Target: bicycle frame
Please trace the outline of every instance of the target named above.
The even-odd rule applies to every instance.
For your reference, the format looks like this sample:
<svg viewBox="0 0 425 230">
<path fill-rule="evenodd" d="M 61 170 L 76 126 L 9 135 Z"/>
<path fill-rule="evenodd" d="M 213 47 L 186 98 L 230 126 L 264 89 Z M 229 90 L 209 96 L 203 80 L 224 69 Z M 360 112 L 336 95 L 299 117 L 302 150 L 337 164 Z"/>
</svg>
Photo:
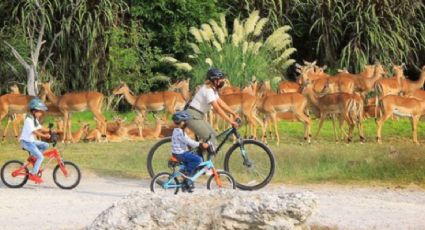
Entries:
<svg viewBox="0 0 425 230">
<path fill-rule="evenodd" d="M 194 176 L 190 177 L 188 177 L 183 174 L 179 171 L 173 173 L 171 178 L 164 184 L 162 185 L 165 189 L 176 188 L 181 188 L 182 186 L 181 184 L 177 185 L 171 184 L 169 183 L 175 179 L 173 178 L 179 177 L 177 176 L 182 176 L 194 182 L 201 176 L 206 172 L 209 170 L 212 170 L 214 177 L 215 181 L 220 188 L 222 187 L 222 184 L 217 172 L 211 160 L 207 160 L 209 161 L 202 162 L 198 167 L 202 167 L 202 169 L 197 172 Z"/>
<path fill-rule="evenodd" d="M 52 148 L 52 149 L 45 151 L 43 154 L 44 157 L 48 158 L 48 162 L 44 165 L 46 166 L 39 169 L 42 171 L 49 166 L 51 162 L 52 162 L 55 158 L 61 170 L 64 174 L 66 176 L 68 176 L 68 172 L 64 166 L 63 161 L 60 155 L 58 150 L 56 148 Z M 26 169 L 29 166 L 34 166 L 35 163 L 37 159 L 34 156 L 30 155 L 27 159 L 27 163 L 22 166 L 18 169 L 13 172 L 12 171 L 12 176 L 15 177 L 20 175 L 24 176 L 28 174 L 26 173 L 21 172 Z"/>
<path fill-rule="evenodd" d="M 230 135 L 234 134 L 236 136 L 239 147 L 241 151 L 241 154 L 244 160 L 243 163 L 245 166 L 250 167 L 252 166 L 252 164 L 247 155 L 243 145 L 242 143 L 243 141 L 241 137 L 236 128 L 232 127 L 224 131 L 217 136 L 217 138 L 222 137 L 220 136 L 225 136 L 221 143 L 218 146 L 216 150 L 216 153 L 220 152 L 219 151 L 230 136 Z"/>
</svg>

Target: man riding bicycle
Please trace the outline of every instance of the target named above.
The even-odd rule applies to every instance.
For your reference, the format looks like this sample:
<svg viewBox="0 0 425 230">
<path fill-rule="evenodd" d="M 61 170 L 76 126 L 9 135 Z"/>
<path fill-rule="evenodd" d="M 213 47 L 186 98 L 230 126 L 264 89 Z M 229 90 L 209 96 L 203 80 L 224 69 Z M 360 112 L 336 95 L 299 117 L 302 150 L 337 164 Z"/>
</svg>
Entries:
<svg viewBox="0 0 425 230">
<path fill-rule="evenodd" d="M 208 70 L 205 82 L 191 100 L 188 105 L 187 111 L 191 116 L 193 118 L 187 121 L 187 127 L 193 131 L 197 135 L 200 140 L 206 140 L 210 138 L 210 141 L 217 146 L 217 142 L 216 138 L 217 134 L 210 124 L 204 119 L 206 114 L 213 108 L 215 112 L 219 114 L 220 116 L 234 127 L 236 128 L 240 125 L 235 120 L 240 117 L 219 97 L 218 90 L 224 86 L 225 75 L 220 69 L 212 68 Z M 233 119 L 226 114 L 226 112 L 232 115 Z"/>
</svg>

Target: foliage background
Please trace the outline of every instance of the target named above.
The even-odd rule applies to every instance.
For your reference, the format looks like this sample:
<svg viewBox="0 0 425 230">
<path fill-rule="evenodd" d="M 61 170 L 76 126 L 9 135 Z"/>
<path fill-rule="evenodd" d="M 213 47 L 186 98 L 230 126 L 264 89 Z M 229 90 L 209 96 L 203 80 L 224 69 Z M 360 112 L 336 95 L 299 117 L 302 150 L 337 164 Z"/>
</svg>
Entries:
<svg viewBox="0 0 425 230">
<path fill-rule="evenodd" d="M 291 56 L 299 62 L 318 60 L 320 65 L 328 65 L 331 70 L 347 67 L 350 71 L 359 72 L 364 64 L 378 61 L 386 65 L 406 63 L 408 67 L 407 72 L 412 79 L 416 79 L 418 68 L 425 64 L 425 5 L 424 1 L 406 0 L 373 0 L 369 1 L 319 0 L 188 0 L 183 1 L 171 0 L 146 1 L 138 0 L 93 0 L 89 1 L 71 0 L 39 0 L 45 8 L 44 16 L 49 22 L 44 38 L 46 42 L 41 54 L 41 63 L 47 58 L 49 47 L 57 33 L 62 32 L 53 46 L 53 54 L 41 76 L 44 80 L 52 80 L 56 82 L 55 89 L 60 93 L 79 90 L 97 90 L 109 95 L 120 79 L 126 81 L 136 93 L 167 88 L 168 79 L 186 78 L 187 74 L 160 62 L 162 56 L 173 56 L 181 61 L 188 61 L 188 57 L 192 52 L 188 43 L 194 41 L 189 32 L 190 26 L 198 27 L 212 19 L 217 20 L 221 13 L 226 13 L 227 24 L 231 25 L 235 18 L 245 18 L 254 10 L 260 10 L 260 17 L 269 17 L 269 24 L 264 30 L 266 36 L 271 34 L 273 30 L 284 25 L 290 25 L 293 45 L 298 51 Z M 25 71 L 14 58 L 4 41 L 16 47 L 21 56 L 28 57 L 30 52 L 27 28 L 37 28 L 38 23 L 33 0 L 6 0 L 0 2 L 0 94 L 6 93 L 9 85 L 13 82 L 25 83 L 26 77 Z M 288 73 L 283 73 L 282 77 L 293 78 L 294 74 L 290 69 Z"/>
</svg>

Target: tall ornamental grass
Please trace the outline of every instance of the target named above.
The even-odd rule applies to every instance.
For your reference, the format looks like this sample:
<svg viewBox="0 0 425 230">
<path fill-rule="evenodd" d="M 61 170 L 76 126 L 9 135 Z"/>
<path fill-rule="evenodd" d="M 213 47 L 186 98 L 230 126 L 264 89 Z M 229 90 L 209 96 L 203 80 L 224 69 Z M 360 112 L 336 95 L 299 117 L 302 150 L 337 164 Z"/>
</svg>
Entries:
<svg viewBox="0 0 425 230">
<path fill-rule="evenodd" d="M 254 79 L 259 81 L 272 80 L 279 80 L 287 68 L 295 62 L 290 56 L 297 50 L 292 47 L 292 39 L 288 32 L 292 27 L 284 26 L 278 28 L 269 36 L 264 35 L 263 31 L 269 22 L 268 18 L 261 18 L 258 11 L 253 11 L 248 18 L 242 21 L 238 18 L 234 20 L 232 29 L 230 32 L 223 14 L 218 22 L 212 19 L 208 23 L 202 24 L 199 28 L 191 27 L 190 32 L 193 36 L 194 42 L 190 44 L 194 53 L 189 56 L 190 63 L 180 62 L 170 57 L 163 58 L 164 60 L 173 64 L 176 68 L 184 70 L 188 72 L 192 75 L 191 84 L 191 88 L 203 83 L 207 70 L 212 67 L 221 69 L 227 74 L 230 81 L 233 85 L 240 86 L 245 86 Z"/>
</svg>

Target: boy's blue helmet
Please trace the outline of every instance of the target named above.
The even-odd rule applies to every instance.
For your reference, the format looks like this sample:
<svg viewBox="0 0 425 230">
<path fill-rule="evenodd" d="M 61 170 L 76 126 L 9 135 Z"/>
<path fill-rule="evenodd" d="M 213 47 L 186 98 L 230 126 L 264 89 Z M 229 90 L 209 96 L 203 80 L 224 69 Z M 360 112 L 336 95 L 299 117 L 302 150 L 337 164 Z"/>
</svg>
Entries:
<svg viewBox="0 0 425 230">
<path fill-rule="evenodd" d="M 173 114 L 172 119 L 175 123 L 180 123 L 181 121 L 185 121 L 193 119 L 192 118 L 192 116 L 185 110 L 181 111 L 180 111 Z"/>
<path fill-rule="evenodd" d="M 207 73 L 207 79 L 211 81 L 218 79 L 222 79 L 225 78 L 225 74 L 220 70 L 215 68 L 210 68 Z"/>
<path fill-rule="evenodd" d="M 41 101 L 38 97 L 34 97 L 36 98 L 33 98 L 30 102 L 28 106 L 30 110 L 34 110 L 47 111 L 48 108 L 47 107 L 42 100 Z"/>
</svg>

